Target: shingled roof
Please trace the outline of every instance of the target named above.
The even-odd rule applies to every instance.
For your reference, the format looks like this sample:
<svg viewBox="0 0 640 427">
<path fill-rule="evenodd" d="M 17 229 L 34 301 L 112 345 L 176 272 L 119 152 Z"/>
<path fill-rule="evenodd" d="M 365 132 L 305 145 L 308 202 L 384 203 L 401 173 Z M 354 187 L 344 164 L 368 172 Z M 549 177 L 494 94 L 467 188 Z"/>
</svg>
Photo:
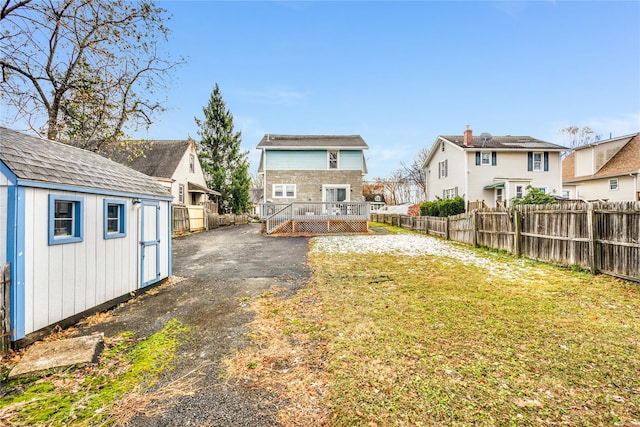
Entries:
<svg viewBox="0 0 640 427">
<path fill-rule="evenodd" d="M 567 149 L 565 147 L 528 136 L 493 136 L 486 140 L 481 136 L 472 136 L 472 147 L 467 147 L 463 141 L 463 135 L 443 135 L 438 137 L 463 148 L 476 149 L 490 149 L 503 150 L 501 149 L 528 150 L 537 149 L 549 151 L 554 150 L 562 151 Z"/>
<path fill-rule="evenodd" d="M 572 153 L 564 159 L 562 164 L 563 170 L 563 182 L 570 183 L 568 182 L 579 181 L 640 172 L 640 132 L 638 134 L 622 137 L 627 139 L 625 145 L 594 174 L 585 176 L 575 176 L 575 160 L 576 152 Z M 599 145 L 613 140 L 607 140 L 599 142 L 593 145 Z M 582 147 L 577 147 L 576 150 L 589 148 L 589 145 Z"/>
<path fill-rule="evenodd" d="M 161 178 L 171 178 L 179 164 L 191 142 L 190 140 L 150 140 L 142 147 L 144 154 L 140 156 L 133 157 L 133 159 L 129 159 L 128 153 L 120 152 L 110 153 L 108 157 L 117 162 L 127 166 L 149 176 Z"/>
<path fill-rule="evenodd" d="M 335 148 L 346 149 L 367 149 L 368 146 L 360 135 L 280 135 L 266 134 L 256 148 L 299 149 Z"/>
<path fill-rule="evenodd" d="M 82 149 L 0 127 L 0 161 L 16 176 L 18 180 L 27 181 L 34 186 L 41 184 L 55 184 L 80 188 L 105 190 L 127 194 L 152 196 L 172 198 L 167 189 L 150 177 L 94 153 Z"/>
</svg>

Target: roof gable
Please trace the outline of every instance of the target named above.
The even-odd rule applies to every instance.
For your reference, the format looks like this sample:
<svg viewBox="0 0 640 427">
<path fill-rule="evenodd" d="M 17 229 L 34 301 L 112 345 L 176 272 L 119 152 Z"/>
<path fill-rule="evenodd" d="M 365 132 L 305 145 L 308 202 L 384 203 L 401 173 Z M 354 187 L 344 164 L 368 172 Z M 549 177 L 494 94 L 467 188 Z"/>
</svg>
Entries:
<svg viewBox="0 0 640 427">
<path fill-rule="evenodd" d="M 25 134 L 5 128 L 0 127 L 0 159 L 6 166 L 18 179 L 37 183 L 50 184 L 105 190 L 116 192 L 164 197 L 170 197 L 168 190 L 150 177 L 101 156 L 95 153 L 61 143 Z"/>
<path fill-rule="evenodd" d="M 278 135 L 266 134 L 256 148 L 263 149 L 319 149 L 317 148 L 326 149 L 332 148 L 341 149 L 354 149 L 361 150 L 368 149 L 368 145 L 364 141 L 361 136 L 357 135 Z"/>
<path fill-rule="evenodd" d="M 129 154 L 125 152 L 119 152 L 109 153 L 107 157 L 144 174 L 149 176 L 163 178 L 171 178 L 190 146 L 192 140 L 151 140 L 146 142 L 142 148 L 144 154 L 129 159 Z"/>
<path fill-rule="evenodd" d="M 640 133 L 627 137 L 626 144 L 622 147 L 610 158 L 592 175 L 577 176 L 575 171 L 576 153 L 574 152 L 567 156 L 562 162 L 563 172 L 563 182 L 567 182 L 576 181 L 634 173 L 640 173 Z M 582 150 L 591 147 L 604 144 L 610 141 L 616 141 L 622 138 L 617 138 L 613 140 L 601 141 L 595 144 L 576 148 L 576 150 Z"/>
</svg>

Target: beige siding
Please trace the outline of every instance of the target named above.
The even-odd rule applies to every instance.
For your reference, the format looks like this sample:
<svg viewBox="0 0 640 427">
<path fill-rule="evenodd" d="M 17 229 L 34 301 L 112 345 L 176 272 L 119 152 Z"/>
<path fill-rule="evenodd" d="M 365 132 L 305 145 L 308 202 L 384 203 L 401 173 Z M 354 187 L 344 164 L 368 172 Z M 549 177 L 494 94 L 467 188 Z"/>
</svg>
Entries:
<svg viewBox="0 0 640 427">
<path fill-rule="evenodd" d="M 626 175 L 618 177 L 618 190 L 610 190 L 609 185 L 610 178 L 604 178 L 591 180 L 582 182 L 576 185 L 576 197 L 585 200 L 597 200 L 599 199 L 611 201 L 636 201 L 636 192 L 639 191 L 637 187 L 637 175 L 632 176 Z"/>
<path fill-rule="evenodd" d="M 188 191 L 188 182 L 196 183 L 206 188 L 207 185 L 204 176 L 194 145 L 190 144 L 189 149 L 185 151 L 185 152 L 172 177 L 174 181 L 171 185 L 171 192 L 174 198 L 174 203 L 178 203 L 179 199 L 179 185 L 184 185 L 185 193 L 185 204 L 191 204 L 191 197 Z M 189 154 L 194 155 L 194 172 L 190 172 Z M 204 196 L 201 196 L 196 204 L 198 204 L 205 201 Z"/>
<path fill-rule="evenodd" d="M 442 142 L 439 141 L 432 158 L 426 168 L 427 186 L 427 199 L 432 202 L 438 198 L 442 198 L 444 190 L 458 187 L 458 195 L 463 196 L 465 192 L 465 179 L 466 173 L 464 160 L 466 155 L 463 150 L 456 146 L 449 143 L 444 143 L 446 148 L 442 152 Z M 439 176 L 439 163 L 447 160 L 447 177 Z"/>
</svg>

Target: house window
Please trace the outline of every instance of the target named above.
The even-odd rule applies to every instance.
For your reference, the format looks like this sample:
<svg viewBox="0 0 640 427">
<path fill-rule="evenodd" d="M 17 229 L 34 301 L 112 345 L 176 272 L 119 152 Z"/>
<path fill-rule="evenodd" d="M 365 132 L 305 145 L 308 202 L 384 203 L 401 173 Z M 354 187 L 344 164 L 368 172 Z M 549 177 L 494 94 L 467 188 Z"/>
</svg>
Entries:
<svg viewBox="0 0 640 427">
<path fill-rule="evenodd" d="M 609 190 L 616 191 L 620 188 L 619 187 L 618 178 L 611 178 L 613 179 L 609 179 Z"/>
<path fill-rule="evenodd" d="M 475 162 L 476 166 L 487 165 L 497 166 L 497 152 L 493 151 L 491 152 L 475 152 Z"/>
<path fill-rule="evenodd" d="M 491 163 L 491 154 L 487 152 L 482 152 L 481 155 L 481 165 L 490 165 Z"/>
<path fill-rule="evenodd" d="M 442 152 L 446 151 L 445 150 L 445 144 L 446 143 L 442 142 L 441 149 Z"/>
<path fill-rule="evenodd" d="M 296 184 L 273 184 L 273 189 L 272 193 L 274 198 L 296 198 Z"/>
<path fill-rule="evenodd" d="M 49 195 L 49 220 L 48 241 L 49 245 L 61 244 L 79 242 L 83 241 L 83 198 L 79 197 L 65 196 Z"/>
<path fill-rule="evenodd" d="M 185 203 L 185 186 L 181 184 L 179 186 L 178 203 L 183 204 Z"/>
<path fill-rule="evenodd" d="M 520 185 L 517 185 L 516 188 L 516 198 L 521 199 L 523 198 L 524 194 L 524 186 Z"/>
<path fill-rule="evenodd" d="M 537 189 L 544 194 L 546 194 L 546 188 L 544 187 L 538 187 Z"/>
<path fill-rule="evenodd" d="M 195 157 L 193 154 L 189 154 L 189 171 L 192 173 L 194 173 L 195 169 Z"/>
<path fill-rule="evenodd" d="M 449 161 L 445 160 L 438 163 L 439 171 L 439 178 L 442 178 L 447 177 L 448 173 L 448 162 Z"/>
<path fill-rule="evenodd" d="M 454 198 L 458 196 L 458 187 L 453 187 L 455 188 L 448 188 L 443 190 L 443 199 L 450 199 Z"/>
<path fill-rule="evenodd" d="M 533 171 L 541 171 L 542 169 L 542 153 L 538 152 L 534 152 L 533 155 Z"/>
<path fill-rule="evenodd" d="M 107 239 L 125 237 L 126 235 L 126 204 L 124 201 L 116 200 L 110 200 L 104 199 L 104 238 Z"/>
<path fill-rule="evenodd" d="M 338 169 L 338 151 L 329 151 L 328 154 L 329 169 Z"/>
<path fill-rule="evenodd" d="M 562 194 L 563 196 L 563 198 L 569 199 L 570 197 L 570 191 L 566 190 L 563 190 Z"/>
</svg>

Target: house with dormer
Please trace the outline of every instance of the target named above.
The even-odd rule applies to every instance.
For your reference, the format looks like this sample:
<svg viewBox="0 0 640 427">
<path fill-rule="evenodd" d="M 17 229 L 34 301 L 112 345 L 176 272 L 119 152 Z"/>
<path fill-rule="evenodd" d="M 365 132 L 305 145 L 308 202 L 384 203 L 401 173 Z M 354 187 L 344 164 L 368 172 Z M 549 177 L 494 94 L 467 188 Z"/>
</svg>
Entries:
<svg viewBox="0 0 640 427">
<path fill-rule="evenodd" d="M 640 183 L 638 177 L 640 173 L 640 132 L 577 147 L 563 161 L 563 193 L 565 197 L 573 199 L 619 201 L 640 201 Z"/>
<path fill-rule="evenodd" d="M 274 203 L 309 202 L 363 202 L 363 176 L 368 172 L 364 153 L 368 146 L 360 135 L 280 135 L 266 134 L 256 148 L 262 151 L 257 174 L 262 178 L 263 190 L 262 201 Z"/>
<path fill-rule="evenodd" d="M 427 190 L 427 200 L 432 201 L 463 196 L 467 206 L 508 207 L 512 198 L 521 198 L 526 195 L 528 186 L 539 189 L 548 194 L 562 196 L 562 173 L 561 152 L 566 151 L 565 147 L 528 136 L 493 136 L 487 133 L 476 136 L 468 126 L 462 135 L 441 135 L 437 137 L 423 165 L 426 174 Z"/>
</svg>

